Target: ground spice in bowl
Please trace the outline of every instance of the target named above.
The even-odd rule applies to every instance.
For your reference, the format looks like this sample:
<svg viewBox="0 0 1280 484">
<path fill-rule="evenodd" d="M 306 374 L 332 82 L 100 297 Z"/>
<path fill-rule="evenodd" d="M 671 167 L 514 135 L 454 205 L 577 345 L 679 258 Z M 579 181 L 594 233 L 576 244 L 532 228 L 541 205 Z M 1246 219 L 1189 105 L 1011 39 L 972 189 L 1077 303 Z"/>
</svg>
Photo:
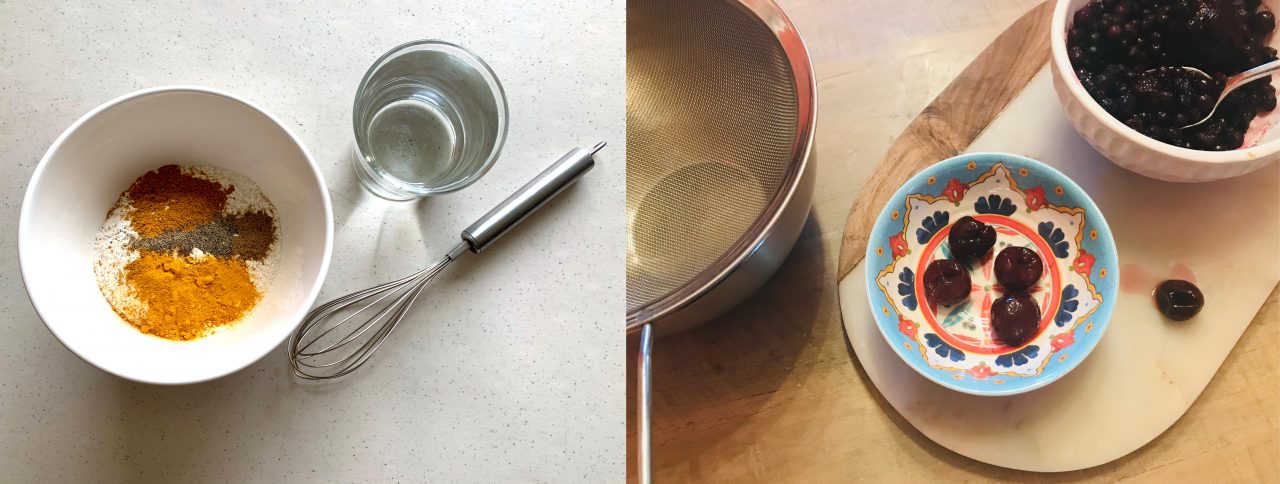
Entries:
<svg viewBox="0 0 1280 484">
<path fill-rule="evenodd" d="M 143 251 L 141 257 L 127 264 L 124 278 L 147 308 L 144 317 L 132 322 L 143 332 L 171 339 L 187 340 L 204 334 L 208 328 L 222 325 L 237 320 L 256 304 L 261 296 L 243 260 L 205 255 L 199 257 Z"/>
<path fill-rule="evenodd" d="M 264 296 L 262 292 L 274 274 L 277 233 L 274 208 L 253 182 L 235 173 L 207 166 L 187 167 L 167 165 L 139 177 L 114 205 L 95 240 L 95 274 L 105 298 L 119 316 L 143 332 L 172 340 L 191 340 L 244 318 Z"/>
<path fill-rule="evenodd" d="M 143 175 L 121 197 L 128 197 L 128 203 L 133 209 L 130 218 L 133 228 L 141 237 L 152 238 L 174 230 L 187 229 L 211 222 L 225 208 L 228 196 L 234 191 L 234 187 L 224 187 L 218 182 L 195 177 L 185 173 L 176 165 L 167 165 Z"/>
<path fill-rule="evenodd" d="M 205 253 L 219 257 L 235 257 L 245 260 L 261 260 L 266 256 L 275 236 L 274 218 L 260 210 L 243 214 L 221 215 L 214 219 L 186 230 L 171 230 L 150 238 L 140 237 L 132 246 L 137 249 L 159 252 L 175 252 L 187 255 L 197 248 Z"/>
</svg>

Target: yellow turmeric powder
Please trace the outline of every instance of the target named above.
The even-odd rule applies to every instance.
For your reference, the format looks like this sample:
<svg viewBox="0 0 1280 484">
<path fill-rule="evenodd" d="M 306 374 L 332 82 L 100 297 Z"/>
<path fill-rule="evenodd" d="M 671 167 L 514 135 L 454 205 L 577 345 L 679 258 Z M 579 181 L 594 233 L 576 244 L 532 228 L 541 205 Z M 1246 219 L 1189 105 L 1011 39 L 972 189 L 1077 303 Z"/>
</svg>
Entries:
<svg viewBox="0 0 1280 484">
<path fill-rule="evenodd" d="M 118 314 L 143 332 L 174 340 L 188 340 L 202 336 L 211 329 L 236 321 L 257 303 L 261 296 L 253 282 L 246 263 L 239 258 L 221 258 L 207 255 L 200 257 L 185 256 L 143 250 L 140 257 L 125 266 L 124 276 L 133 293 L 146 307 L 142 317 L 131 317 L 123 313 Z"/>
</svg>

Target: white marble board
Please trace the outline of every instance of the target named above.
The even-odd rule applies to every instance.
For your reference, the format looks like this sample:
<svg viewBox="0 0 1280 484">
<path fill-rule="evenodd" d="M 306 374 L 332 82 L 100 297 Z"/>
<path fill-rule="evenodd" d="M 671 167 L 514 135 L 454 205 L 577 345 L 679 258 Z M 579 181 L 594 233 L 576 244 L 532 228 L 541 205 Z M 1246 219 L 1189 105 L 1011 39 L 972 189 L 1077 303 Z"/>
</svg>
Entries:
<svg viewBox="0 0 1280 484">
<path fill-rule="evenodd" d="M 839 295 L 846 335 L 864 369 L 888 402 L 925 436 L 958 453 L 997 466 L 1044 472 L 1066 471 L 1096 466 L 1121 457 L 1146 444 L 1176 422 L 1206 386 L 1280 278 L 1280 165 L 1274 164 L 1239 178 L 1200 184 L 1174 184 L 1147 179 L 1118 167 L 1093 150 L 1070 126 L 1056 100 L 1047 66 L 1042 69 L 966 152 L 997 151 L 1019 154 L 1046 162 L 1073 178 L 1094 199 L 1110 223 L 1120 256 L 1121 292 L 1107 333 L 1088 359 L 1067 376 L 1043 389 L 1011 397 L 981 397 L 954 392 L 921 377 L 898 358 L 878 332 L 866 300 L 863 262 L 839 282 Z M 1193 279 L 1206 295 L 1206 308 L 1195 319 L 1182 323 L 1167 322 L 1155 309 L 1150 290 L 1162 279 L 1174 277 Z"/>
</svg>

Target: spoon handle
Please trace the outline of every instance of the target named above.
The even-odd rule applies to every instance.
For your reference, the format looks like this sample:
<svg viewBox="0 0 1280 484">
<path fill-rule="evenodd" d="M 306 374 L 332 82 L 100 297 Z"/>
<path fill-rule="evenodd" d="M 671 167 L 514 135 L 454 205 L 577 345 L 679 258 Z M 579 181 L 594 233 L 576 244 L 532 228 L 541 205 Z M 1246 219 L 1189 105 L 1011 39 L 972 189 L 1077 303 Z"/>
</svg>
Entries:
<svg viewBox="0 0 1280 484">
<path fill-rule="evenodd" d="M 1224 88 L 1223 96 L 1241 86 L 1276 72 L 1280 70 L 1280 60 L 1275 60 L 1242 72 L 1231 77 Z"/>
</svg>

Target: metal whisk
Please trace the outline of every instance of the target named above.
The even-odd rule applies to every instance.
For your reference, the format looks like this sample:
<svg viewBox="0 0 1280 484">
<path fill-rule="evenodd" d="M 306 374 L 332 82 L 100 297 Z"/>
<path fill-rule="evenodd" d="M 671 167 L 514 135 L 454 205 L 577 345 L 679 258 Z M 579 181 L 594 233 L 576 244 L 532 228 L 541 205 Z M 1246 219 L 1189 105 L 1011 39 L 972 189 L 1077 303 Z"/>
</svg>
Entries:
<svg viewBox="0 0 1280 484">
<path fill-rule="evenodd" d="M 429 283 L 451 263 L 467 251 L 479 253 L 574 182 L 595 165 L 594 156 L 606 143 L 601 142 L 590 148 L 576 148 L 572 150 L 462 232 L 462 241 L 437 263 L 409 276 L 340 297 L 313 309 L 290 338 L 289 349 L 292 368 L 297 377 L 310 380 L 322 380 L 340 377 L 356 370 L 366 362 L 401 322 L 404 316 Z"/>
</svg>

